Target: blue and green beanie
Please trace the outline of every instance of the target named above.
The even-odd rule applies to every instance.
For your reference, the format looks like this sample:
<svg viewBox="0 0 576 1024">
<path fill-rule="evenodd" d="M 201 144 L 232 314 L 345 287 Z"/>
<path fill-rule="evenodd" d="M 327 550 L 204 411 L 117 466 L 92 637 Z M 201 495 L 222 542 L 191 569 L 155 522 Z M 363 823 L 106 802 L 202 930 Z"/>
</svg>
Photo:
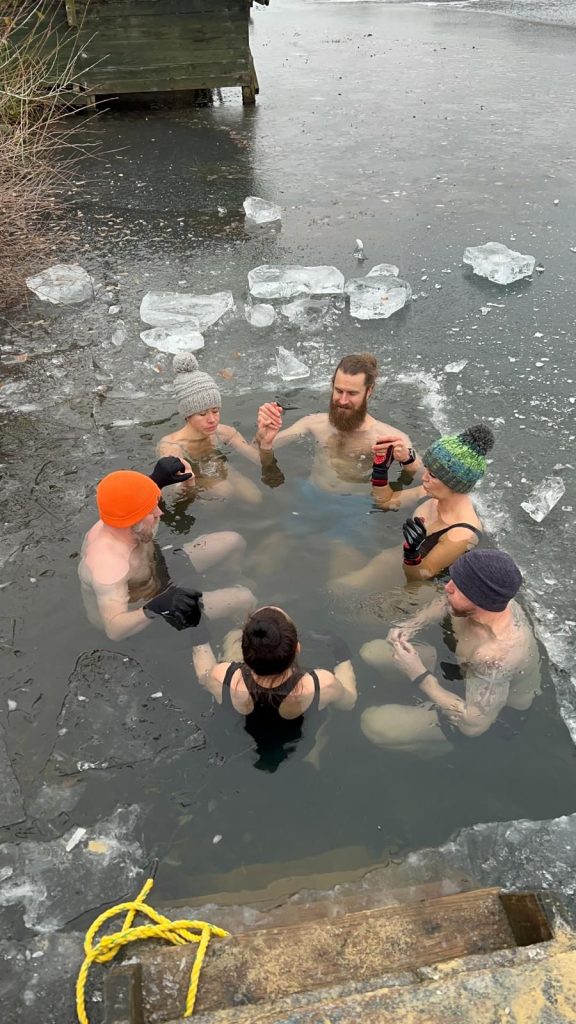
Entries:
<svg viewBox="0 0 576 1024">
<path fill-rule="evenodd" d="M 454 436 L 442 437 L 431 445 L 422 456 L 423 464 L 431 473 L 452 490 L 459 493 L 468 493 L 485 473 L 487 468 L 486 455 L 492 449 L 494 442 L 492 431 L 484 424 L 477 424 Z"/>
</svg>

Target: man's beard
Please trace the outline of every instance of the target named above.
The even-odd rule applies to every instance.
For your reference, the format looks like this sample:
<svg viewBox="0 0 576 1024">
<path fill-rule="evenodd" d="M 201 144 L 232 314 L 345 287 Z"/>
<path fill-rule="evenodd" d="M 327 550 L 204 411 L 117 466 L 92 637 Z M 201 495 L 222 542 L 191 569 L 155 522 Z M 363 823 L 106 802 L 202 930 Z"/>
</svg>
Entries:
<svg viewBox="0 0 576 1024">
<path fill-rule="evenodd" d="M 152 527 L 146 527 L 141 522 L 134 525 L 133 528 L 133 532 L 141 543 L 147 543 L 151 541 L 155 538 L 158 528 L 158 521 L 156 521 Z"/>
<path fill-rule="evenodd" d="M 352 432 L 359 428 L 363 423 L 367 413 L 367 396 L 365 395 L 360 407 L 356 409 L 352 408 L 344 409 L 338 406 L 331 396 L 329 410 L 329 421 L 333 427 L 342 432 Z"/>
</svg>

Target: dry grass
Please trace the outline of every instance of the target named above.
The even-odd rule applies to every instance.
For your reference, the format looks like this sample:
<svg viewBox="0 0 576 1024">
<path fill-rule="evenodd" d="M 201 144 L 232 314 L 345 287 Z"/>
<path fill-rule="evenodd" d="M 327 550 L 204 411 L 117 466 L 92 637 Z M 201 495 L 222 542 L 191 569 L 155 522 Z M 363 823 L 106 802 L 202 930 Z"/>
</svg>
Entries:
<svg viewBox="0 0 576 1024">
<path fill-rule="evenodd" d="M 63 226 L 58 217 L 60 210 L 59 196 L 81 154 L 74 147 L 74 136 L 78 129 L 78 121 L 63 101 L 64 87 L 72 80 L 74 59 L 70 35 L 56 30 L 56 14 L 64 8 L 60 0 L 4 0 L 0 17 L 0 228 L 0 308 L 6 308 L 24 295 L 26 274 L 37 269 L 62 236 Z"/>
</svg>

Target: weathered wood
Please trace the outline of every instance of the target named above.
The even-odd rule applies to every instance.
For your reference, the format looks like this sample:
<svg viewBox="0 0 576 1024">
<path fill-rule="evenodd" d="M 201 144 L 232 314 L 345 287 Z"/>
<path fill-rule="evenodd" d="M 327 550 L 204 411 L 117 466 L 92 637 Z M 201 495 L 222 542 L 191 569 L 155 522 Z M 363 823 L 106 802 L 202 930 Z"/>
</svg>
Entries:
<svg viewBox="0 0 576 1024">
<path fill-rule="evenodd" d="M 500 900 L 506 914 L 516 942 L 517 946 L 525 946 L 547 941 L 553 939 L 553 931 L 544 906 L 540 897 L 534 893 L 501 893 Z"/>
<path fill-rule="evenodd" d="M 142 1001 L 142 972 L 141 965 L 136 963 L 128 965 L 115 965 L 106 973 L 104 988 L 105 1020 L 107 1024 L 144 1024 Z"/>
<path fill-rule="evenodd" d="M 411 969 L 472 954 L 485 953 L 515 945 L 514 936 L 496 888 L 346 915 L 340 918 L 278 928 L 259 929 L 212 943 L 203 967 L 196 1012 L 205 1012 L 243 1004 L 261 1004 L 272 998 L 279 999 L 292 994 L 345 983 L 350 980 L 367 981 L 389 972 Z M 189 974 L 195 951 L 188 947 L 159 949 L 149 954 L 142 950 L 144 1000 L 152 1018 L 178 1017 L 184 1004 Z M 163 997 L 162 1016 L 157 1006 L 158 992 Z M 225 927 L 225 917 L 218 921 Z"/>
</svg>

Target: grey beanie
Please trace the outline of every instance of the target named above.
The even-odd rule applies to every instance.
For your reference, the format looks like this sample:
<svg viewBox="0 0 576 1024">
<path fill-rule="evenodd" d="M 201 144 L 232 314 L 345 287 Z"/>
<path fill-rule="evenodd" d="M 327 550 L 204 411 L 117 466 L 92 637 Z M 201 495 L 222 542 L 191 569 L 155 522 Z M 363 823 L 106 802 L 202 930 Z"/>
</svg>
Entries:
<svg viewBox="0 0 576 1024">
<path fill-rule="evenodd" d="M 449 569 L 451 579 L 464 596 L 481 609 L 492 612 L 499 612 L 504 610 L 511 599 L 515 596 L 523 581 L 520 571 L 511 557 L 507 553 L 493 549 L 482 549 L 468 552 L 458 558 Z"/>
<path fill-rule="evenodd" d="M 176 354 L 173 361 L 173 369 L 175 374 L 174 385 L 174 390 L 179 412 L 185 417 L 217 407 L 221 407 L 221 395 L 217 385 L 213 378 L 200 370 L 196 357 L 190 352 Z"/>
</svg>

